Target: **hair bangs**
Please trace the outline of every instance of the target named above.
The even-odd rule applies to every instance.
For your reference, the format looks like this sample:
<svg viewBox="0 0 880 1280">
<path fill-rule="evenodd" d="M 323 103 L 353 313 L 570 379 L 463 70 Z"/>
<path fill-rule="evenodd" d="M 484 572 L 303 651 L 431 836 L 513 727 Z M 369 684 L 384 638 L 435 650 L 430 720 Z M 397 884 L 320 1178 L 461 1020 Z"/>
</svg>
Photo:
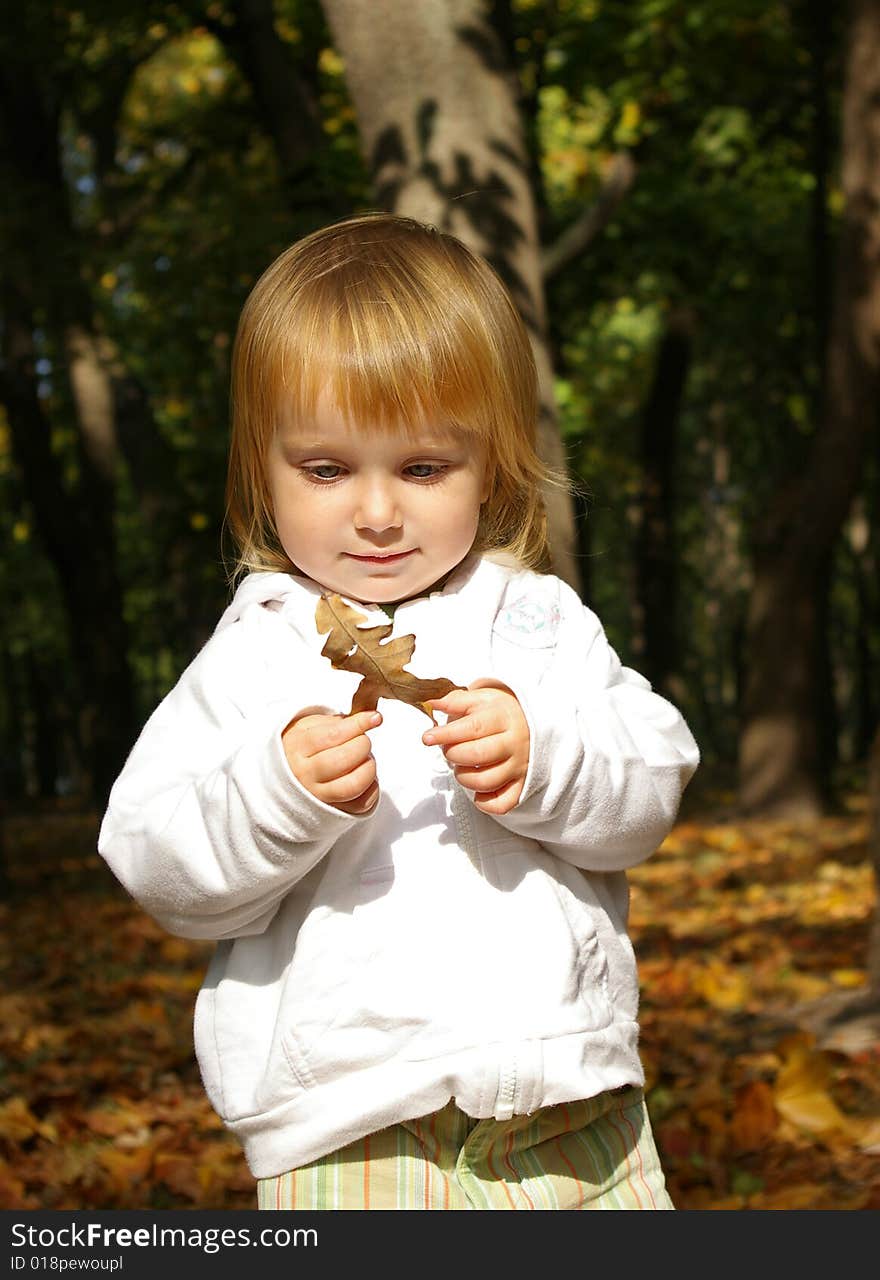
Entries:
<svg viewBox="0 0 880 1280">
<path fill-rule="evenodd" d="M 365 432 L 393 430 L 416 433 L 426 420 L 442 421 L 459 431 L 486 440 L 490 434 L 491 376 L 492 355 L 488 343 L 463 316 L 427 291 L 410 290 L 410 297 L 398 296 L 401 280 L 384 280 L 379 276 L 350 282 L 334 281 L 333 297 L 326 298 L 328 280 L 323 279 L 298 300 L 296 322 L 286 328 L 280 362 L 280 390 L 287 412 L 297 421 L 305 423 L 314 412 L 319 396 L 327 394 L 349 421 Z"/>
</svg>

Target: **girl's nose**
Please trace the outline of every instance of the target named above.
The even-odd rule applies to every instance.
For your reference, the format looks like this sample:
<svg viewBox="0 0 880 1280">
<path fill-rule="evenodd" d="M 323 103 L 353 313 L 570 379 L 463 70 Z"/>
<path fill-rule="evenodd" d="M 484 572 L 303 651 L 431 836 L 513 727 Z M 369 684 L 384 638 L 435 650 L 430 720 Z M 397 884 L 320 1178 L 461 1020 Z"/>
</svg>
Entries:
<svg viewBox="0 0 880 1280">
<path fill-rule="evenodd" d="M 381 533 L 402 523 L 392 485 L 383 479 L 365 477 L 359 488 L 354 520 L 355 527 Z"/>
</svg>

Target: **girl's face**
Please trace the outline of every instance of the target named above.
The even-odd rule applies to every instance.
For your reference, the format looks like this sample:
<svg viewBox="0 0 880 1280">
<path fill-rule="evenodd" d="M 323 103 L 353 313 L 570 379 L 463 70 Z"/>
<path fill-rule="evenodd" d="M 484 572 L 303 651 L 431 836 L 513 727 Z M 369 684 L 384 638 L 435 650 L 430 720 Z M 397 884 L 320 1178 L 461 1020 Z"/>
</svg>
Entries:
<svg viewBox="0 0 880 1280">
<path fill-rule="evenodd" d="M 284 551 L 299 571 L 328 590 L 368 604 L 394 602 L 413 597 L 440 580 L 469 553 L 477 530 L 481 504 L 489 496 L 485 465 L 481 449 L 440 421 L 425 419 L 413 434 L 393 430 L 366 434 L 349 425 L 332 401 L 322 393 L 310 423 L 296 426 L 282 415 L 267 461 L 277 532 Z"/>
</svg>

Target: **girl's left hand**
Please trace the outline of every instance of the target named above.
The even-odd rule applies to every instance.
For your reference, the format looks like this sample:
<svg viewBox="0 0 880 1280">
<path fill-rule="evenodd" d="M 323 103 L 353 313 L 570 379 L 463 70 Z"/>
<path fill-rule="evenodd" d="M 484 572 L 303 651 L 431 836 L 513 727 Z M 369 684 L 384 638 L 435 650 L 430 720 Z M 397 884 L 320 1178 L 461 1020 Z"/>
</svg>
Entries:
<svg viewBox="0 0 880 1280">
<path fill-rule="evenodd" d="M 508 690 L 495 687 L 472 687 L 466 690 L 456 690 L 427 704 L 432 708 L 448 715 L 448 724 L 432 728 L 424 734 L 422 740 L 425 745 L 440 745 L 460 784 L 475 793 L 475 806 L 486 813 L 502 815 L 514 808 L 521 794 L 529 762 L 530 736 L 527 722 L 517 698 Z"/>
</svg>

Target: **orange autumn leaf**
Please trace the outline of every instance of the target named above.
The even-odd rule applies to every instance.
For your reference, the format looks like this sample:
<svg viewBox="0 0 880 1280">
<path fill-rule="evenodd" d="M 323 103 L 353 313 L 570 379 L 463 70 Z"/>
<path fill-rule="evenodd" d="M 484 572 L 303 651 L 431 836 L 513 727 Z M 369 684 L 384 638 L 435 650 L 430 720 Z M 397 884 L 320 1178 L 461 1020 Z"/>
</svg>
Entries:
<svg viewBox="0 0 880 1280">
<path fill-rule="evenodd" d="M 83 1120 L 91 1132 L 108 1137 L 117 1137 L 122 1134 L 136 1132 L 144 1126 L 144 1109 L 132 1107 L 121 1101 L 109 1106 L 104 1105 L 93 1108 L 83 1114 Z"/>
<path fill-rule="evenodd" d="M 328 634 L 321 655 L 327 657 L 335 668 L 361 675 L 362 679 L 353 697 L 350 714 L 375 709 L 380 698 L 402 701 L 420 710 L 436 723 L 427 703 L 459 687 L 446 678 L 422 679 L 404 669 L 415 651 L 415 636 L 410 634 L 389 639 L 394 625 L 390 622 L 375 626 L 361 626 L 367 619 L 339 596 L 321 596 L 316 609 L 316 624 L 319 634 Z"/>
<path fill-rule="evenodd" d="M 738 1090 L 735 1096 L 733 1113 L 729 1126 L 730 1135 L 736 1150 L 742 1152 L 755 1151 L 764 1146 L 773 1136 L 777 1127 L 778 1119 L 772 1087 L 765 1081 L 753 1081 Z"/>
<path fill-rule="evenodd" d="M 139 1182 L 149 1173 L 153 1162 L 153 1151 L 147 1144 L 130 1151 L 124 1151 L 112 1146 L 103 1147 L 97 1156 L 97 1161 L 105 1170 L 114 1183 L 126 1188 L 131 1182 Z"/>
<path fill-rule="evenodd" d="M 40 1207 L 38 1203 L 34 1198 L 28 1196 L 24 1182 L 13 1174 L 12 1170 L 6 1166 L 0 1160 L 0 1205 L 4 1210 L 13 1209 L 32 1209 Z"/>
<path fill-rule="evenodd" d="M 19 1096 L 15 1096 L 0 1105 L 0 1139 L 12 1143 L 24 1141 L 36 1135 L 42 1135 L 51 1139 L 54 1137 L 54 1131 L 35 1116 L 24 1099 Z"/>
<path fill-rule="evenodd" d="M 38 1131 L 39 1123 L 22 1097 L 14 1097 L 0 1105 L 0 1138 L 14 1142 L 21 1141 L 30 1137 Z"/>
<path fill-rule="evenodd" d="M 8 1102 L 0 1103 L 0 1139 L 4 1139 L 8 1142 L 21 1142 L 36 1133 L 40 1133 L 40 1122 L 28 1106 L 24 1098 L 9 1098 Z"/>
</svg>

